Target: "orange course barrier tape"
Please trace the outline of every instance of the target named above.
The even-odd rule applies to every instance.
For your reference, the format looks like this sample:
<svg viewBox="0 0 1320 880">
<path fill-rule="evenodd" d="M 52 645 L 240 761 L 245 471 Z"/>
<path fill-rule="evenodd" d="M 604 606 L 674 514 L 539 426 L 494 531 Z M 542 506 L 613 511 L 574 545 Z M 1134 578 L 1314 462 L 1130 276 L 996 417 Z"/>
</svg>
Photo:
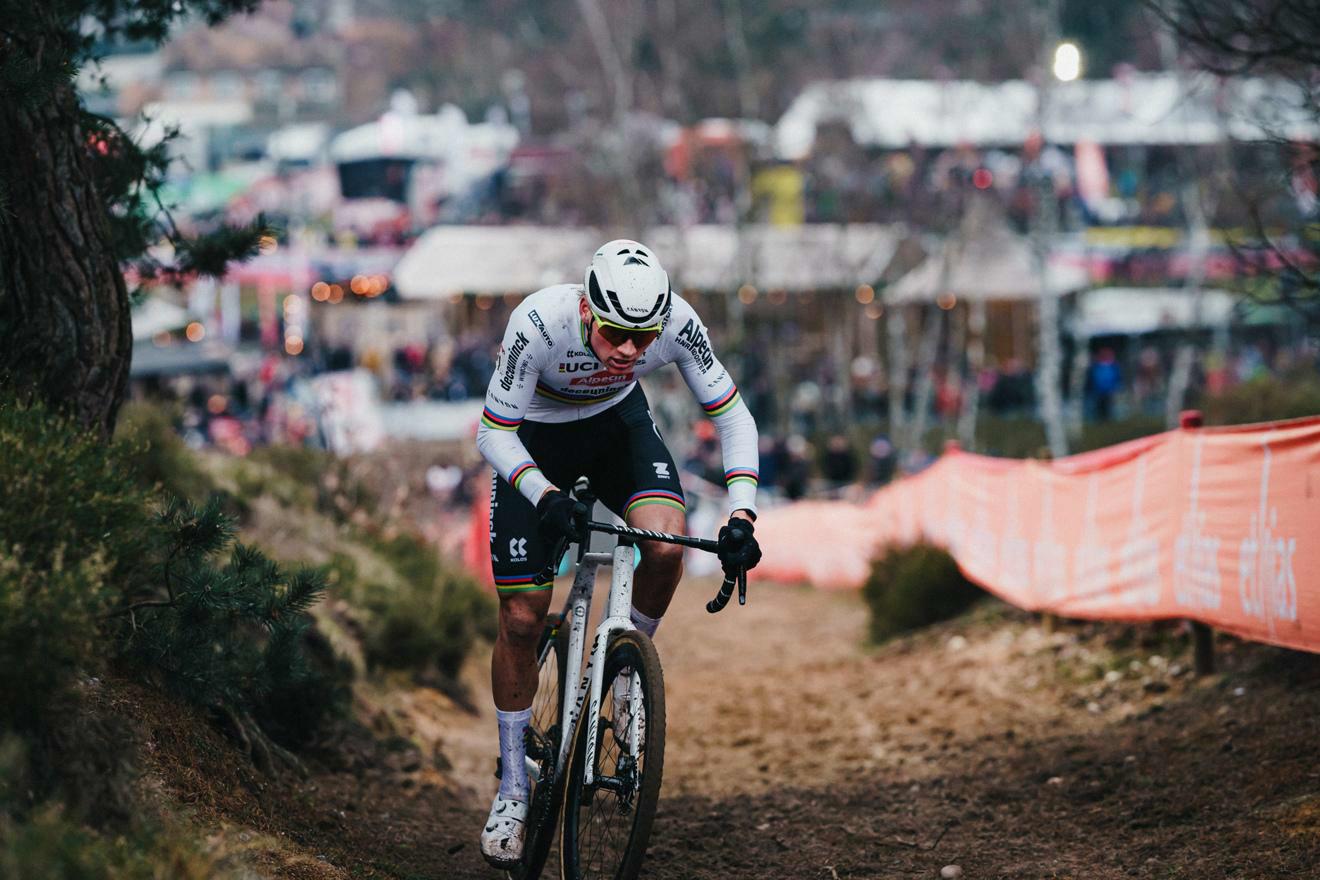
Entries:
<svg viewBox="0 0 1320 880">
<path fill-rule="evenodd" d="M 1074 617 L 1140 620 L 1187 617 L 1256 641 L 1320 653 L 1320 417 L 1230 428 L 1178 430 L 1051 462 L 998 459 L 952 450 L 926 470 L 877 491 L 867 503 L 804 502 L 764 511 L 756 527 L 765 558 L 752 576 L 761 580 L 811 583 L 824 588 L 858 588 L 865 580 L 872 557 L 884 546 L 925 540 L 948 548 L 967 577 L 1016 606 Z"/>
</svg>

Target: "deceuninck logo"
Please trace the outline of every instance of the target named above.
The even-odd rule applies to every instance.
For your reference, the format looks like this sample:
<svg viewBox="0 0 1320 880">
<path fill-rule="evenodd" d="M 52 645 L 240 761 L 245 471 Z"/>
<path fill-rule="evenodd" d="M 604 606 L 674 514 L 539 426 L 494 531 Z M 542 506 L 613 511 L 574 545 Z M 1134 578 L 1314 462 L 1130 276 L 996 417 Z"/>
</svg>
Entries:
<svg viewBox="0 0 1320 880">
<path fill-rule="evenodd" d="M 1239 596 L 1244 613 L 1265 621 L 1273 634 L 1277 620 L 1297 622 L 1297 588 L 1293 562 L 1296 549 L 1296 538 L 1279 534 L 1278 507 L 1269 504 L 1269 485 L 1271 465 L 1271 451 L 1267 442 L 1262 442 L 1264 453 L 1260 483 L 1258 508 L 1251 516 L 1248 534 L 1239 544 L 1238 572 L 1239 576 Z"/>
</svg>

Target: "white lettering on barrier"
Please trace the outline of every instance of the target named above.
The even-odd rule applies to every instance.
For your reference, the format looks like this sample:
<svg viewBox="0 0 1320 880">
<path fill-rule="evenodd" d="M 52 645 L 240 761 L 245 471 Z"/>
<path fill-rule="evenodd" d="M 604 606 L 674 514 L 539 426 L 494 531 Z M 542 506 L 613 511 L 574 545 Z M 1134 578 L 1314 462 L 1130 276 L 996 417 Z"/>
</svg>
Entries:
<svg viewBox="0 0 1320 880">
<path fill-rule="evenodd" d="M 1297 618 L 1297 588 L 1293 563 L 1297 538 L 1278 535 L 1278 508 L 1269 504 L 1269 485 L 1271 453 L 1268 443 L 1263 443 L 1264 450 L 1258 510 L 1252 513 L 1248 535 L 1239 544 L 1239 597 L 1245 614 L 1265 621 L 1273 634 L 1276 620 L 1295 622 Z"/>
<path fill-rule="evenodd" d="M 1000 560 L 1000 582 L 1008 589 L 1027 589 L 1031 583 L 1030 578 L 1031 557 L 1030 544 L 1021 533 L 1020 496 L 1019 480 L 1012 480 L 1009 495 L 1009 504 L 1005 528 L 1005 534 L 1001 541 Z"/>
<path fill-rule="evenodd" d="M 993 496 L 990 485 L 990 479 L 987 473 L 984 480 L 984 492 L 975 505 L 975 523 L 970 532 L 968 546 L 970 561 L 969 571 L 981 573 L 981 578 L 988 579 L 997 569 L 997 555 L 998 539 L 991 526 L 991 503 Z"/>
<path fill-rule="evenodd" d="M 1100 534 L 1097 521 L 1099 481 L 1097 473 L 1090 476 L 1080 542 L 1078 544 L 1073 566 L 1073 594 L 1084 599 L 1100 599 L 1108 595 L 1111 587 L 1109 570 L 1110 558 L 1110 547 L 1097 539 Z"/>
<path fill-rule="evenodd" d="M 1035 592 L 1047 605 L 1066 598 L 1069 590 L 1066 547 L 1055 539 L 1053 480 L 1046 474 L 1044 481 L 1040 538 L 1034 545 L 1033 571 Z"/>
<path fill-rule="evenodd" d="M 956 490 L 961 483 L 957 478 L 957 469 L 951 468 L 945 479 L 944 521 L 943 526 L 945 544 L 951 554 L 956 557 L 965 550 L 967 538 L 967 525 L 962 516 L 962 509 Z"/>
<path fill-rule="evenodd" d="M 1190 508 L 1182 516 L 1182 528 L 1175 541 L 1173 586 L 1175 602 L 1180 606 L 1203 609 L 1218 609 L 1222 602 L 1221 579 L 1218 556 L 1221 539 L 1205 532 L 1207 514 L 1199 505 L 1199 489 L 1203 439 L 1199 434 L 1195 439 L 1191 479 Z"/>
<path fill-rule="evenodd" d="M 1131 605 L 1156 605 L 1160 600 L 1161 586 L 1159 576 L 1159 545 L 1157 540 L 1150 536 L 1150 530 L 1144 519 L 1143 506 L 1147 466 L 1147 456 L 1143 454 L 1137 458 L 1137 471 L 1133 492 L 1132 516 L 1130 522 L 1127 540 L 1119 548 L 1119 589 L 1115 595 L 1115 601 L 1120 604 Z"/>
</svg>

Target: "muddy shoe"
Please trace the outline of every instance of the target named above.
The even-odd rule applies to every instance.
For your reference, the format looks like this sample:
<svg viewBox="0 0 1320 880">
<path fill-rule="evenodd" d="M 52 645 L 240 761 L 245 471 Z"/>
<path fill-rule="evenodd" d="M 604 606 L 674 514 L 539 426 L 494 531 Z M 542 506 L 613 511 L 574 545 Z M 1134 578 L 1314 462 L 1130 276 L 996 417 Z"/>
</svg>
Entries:
<svg viewBox="0 0 1320 880">
<path fill-rule="evenodd" d="M 502 869 L 512 868 L 521 861 L 528 808 L 527 802 L 505 798 L 497 794 L 481 838 L 481 850 L 484 857 L 492 866 Z"/>
</svg>

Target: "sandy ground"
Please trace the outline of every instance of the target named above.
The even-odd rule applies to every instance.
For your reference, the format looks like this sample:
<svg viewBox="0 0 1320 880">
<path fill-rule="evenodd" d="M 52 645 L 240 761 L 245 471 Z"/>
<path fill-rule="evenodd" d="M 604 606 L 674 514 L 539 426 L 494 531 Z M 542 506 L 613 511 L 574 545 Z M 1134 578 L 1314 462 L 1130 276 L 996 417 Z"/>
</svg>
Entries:
<svg viewBox="0 0 1320 880">
<path fill-rule="evenodd" d="M 1186 640 L 1174 627 L 1066 624 L 1049 633 L 1030 617 L 994 603 L 963 619 L 875 649 L 864 645 L 865 610 L 856 596 L 777 587 L 755 587 L 748 605 L 708 616 L 703 607 L 714 581 L 687 582 L 658 635 L 669 705 L 664 790 L 643 876 L 662 878 L 936 878 L 949 865 L 968 878 L 1320 878 L 1320 659 L 1232 641 L 1220 647 L 1221 674 L 1194 680 Z M 285 841 L 289 852 L 264 859 L 271 877 L 487 878 L 496 876 L 479 858 L 476 841 L 494 787 L 495 724 L 487 696 L 486 657 L 474 657 L 467 674 L 476 714 L 429 688 L 387 689 L 360 699 L 378 740 L 320 762 L 312 780 L 287 787 L 257 785 L 245 806 L 222 804 L 215 810 L 235 824 Z"/>
</svg>

